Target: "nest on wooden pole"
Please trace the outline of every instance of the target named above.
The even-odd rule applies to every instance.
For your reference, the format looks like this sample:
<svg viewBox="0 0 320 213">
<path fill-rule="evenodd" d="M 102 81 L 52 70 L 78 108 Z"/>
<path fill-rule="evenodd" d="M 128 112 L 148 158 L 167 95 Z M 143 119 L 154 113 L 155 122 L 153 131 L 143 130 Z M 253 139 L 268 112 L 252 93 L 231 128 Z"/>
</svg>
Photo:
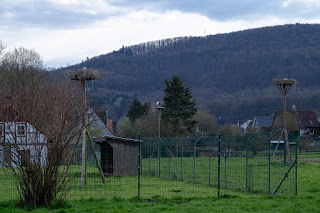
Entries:
<svg viewBox="0 0 320 213">
<path fill-rule="evenodd" d="M 284 78 L 286 79 L 275 79 L 273 80 L 273 84 L 275 84 L 278 88 L 282 94 L 282 95 L 286 95 L 288 91 L 289 91 L 291 87 L 297 84 L 297 81 L 294 79 L 290 79 Z"/>
<path fill-rule="evenodd" d="M 88 69 L 85 67 L 81 69 L 71 70 L 67 71 L 69 76 L 71 80 L 79 80 L 79 81 L 94 80 L 99 79 L 101 77 L 98 71 L 97 71 L 93 69 Z"/>
<path fill-rule="evenodd" d="M 291 162 L 291 158 L 290 147 L 288 137 L 288 133 L 286 127 L 286 96 L 291 87 L 297 84 L 297 81 L 294 79 L 290 79 L 284 78 L 286 79 L 274 79 L 273 82 L 278 88 L 282 94 L 283 96 L 283 129 L 285 138 L 284 139 L 284 162 L 286 163 L 287 161 Z"/>
<path fill-rule="evenodd" d="M 67 72 L 70 79 L 73 80 L 80 81 L 81 85 L 83 89 L 83 97 L 84 111 L 83 122 L 84 130 L 82 146 L 82 160 L 81 181 L 81 187 L 84 187 L 87 183 L 87 161 L 86 154 L 87 156 L 86 145 L 87 123 L 86 121 L 87 119 L 87 113 L 86 115 L 87 110 L 86 105 L 87 105 L 86 98 L 86 93 L 85 82 L 88 80 L 95 80 L 100 78 L 100 75 L 98 71 L 84 67 L 83 69 L 71 70 Z M 94 152 L 95 152 L 93 145 L 92 147 Z"/>
</svg>

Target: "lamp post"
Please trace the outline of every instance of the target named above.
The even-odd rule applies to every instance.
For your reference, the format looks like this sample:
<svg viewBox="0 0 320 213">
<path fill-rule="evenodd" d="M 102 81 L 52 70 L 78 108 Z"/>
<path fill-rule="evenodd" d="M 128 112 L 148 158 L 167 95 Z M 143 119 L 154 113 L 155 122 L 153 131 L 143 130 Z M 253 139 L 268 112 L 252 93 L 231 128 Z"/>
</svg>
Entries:
<svg viewBox="0 0 320 213">
<path fill-rule="evenodd" d="M 157 100 L 155 109 L 158 110 L 158 137 L 160 140 L 160 126 L 161 124 L 160 125 L 161 121 L 161 111 L 166 108 L 163 106 L 162 107 L 159 101 L 158 102 Z"/>
<path fill-rule="evenodd" d="M 284 78 L 286 79 L 277 79 L 273 80 L 273 82 L 278 88 L 283 96 L 283 122 L 284 140 L 284 163 L 288 162 L 287 161 L 287 159 L 290 163 L 291 159 L 290 149 L 289 145 L 288 134 L 286 127 L 286 96 L 291 87 L 297 84 L 297 81 L 294 79 L 290 79 Z"/>
<path fill-rule="evenodd" d="M 160 170 L 160 156 L 161 158 L 160 153 L 161 155 L 160 150 L 160 135 L 161 129 L 160 131 L 161 127 L 160 129 L 161 125 L 161 111 L 166 108 L 163 105 L 162 107 L 159 101 L 158 102 L 157 100 L 155 109 L 158 110 L 158 155 L 159 169 L 158 167 L 159 173 L 159 178 L 161 173 L 160 172 L 161 168 Z"/>
</svg>

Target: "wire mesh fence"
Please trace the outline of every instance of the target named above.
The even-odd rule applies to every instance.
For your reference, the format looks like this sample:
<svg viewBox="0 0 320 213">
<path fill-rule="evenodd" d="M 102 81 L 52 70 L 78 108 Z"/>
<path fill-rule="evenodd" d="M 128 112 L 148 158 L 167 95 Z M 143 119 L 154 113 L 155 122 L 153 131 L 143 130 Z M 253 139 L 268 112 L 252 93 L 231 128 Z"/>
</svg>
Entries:
<svg viewBox="0 0 320 213">
<path fill-rule="evenodd" d="M 289 149 L 285 150 L 285 145 L 281 137 L 281 131 L 271 133 L 267 132 L 257 132 L 241 134 L 218 135 L 214 137 L 182 138 L 146 138 L 141 141 L 126 141 L 95 143 L 94 148 L 87 142 L 85 184 L 83 185 L 82 151 L 81 146 L 77 147 L 76 152 L 69 162 L 61 162 L 61 167 L 69 166 L 68 175 L 68 183 L 65 190 L 69 191 L 68 199 L 95 198 L 106 198 L 119 197 L 128 198 L 138 196 L 149 198 L 154 196 L 173 197 L 193 197 L 206 198 L 234 192 L 239 192 L 293 195 L 297 193 L 297 156 L 303 160 L 310 159 L 320 159 L 320 152 L 315 152 L 319 149 L 317 141 L 310 147 L 314 147 L 308 151 L 298 150 L 296 142 L 300 140 L 299 136 L 289 138 Z M 15 177 L 12 173 L 12 169 L 3 166 L 0 176 L 0 201 L 19 199 Z M 100 164 L 102 171 L 102 177 L 98 164 Z M 99 158 L 94 158 L 94 151 Z M 290 153 L 289 157 L 286 151 Z"/>
<path fill-rule="evenodd" d="M 274 133 L 266 132 L 258 132 L 234 135 L 228 135 L 213 137 L 207 137 L 176 139 L 148 139 L 144 140 L 142 153 L 143 163 L 143 174 L 161 179 L 183 182 L 195 185 L 189 187 L 195 187 L 195 194 L 202 194 L 196 187 L 200 185 L 213 190 L 211 194 L 227 193 L 231 190 L 238 191 L 245 191 L 253 193 L 277 194 L 282 194 L 293 195 L 297 193 L 296 156 L 297 147 L 296 142 L 299 138 L 294 138 L 289 147 L 290 155 L 290 159 L 286 161 L 283 160 L 286 155 L 284 152 L 284 144 L 279 135 L 279 130 Z M 170 189 L 172 186 L 168 183 L 161 187 Z"/>
</svg>

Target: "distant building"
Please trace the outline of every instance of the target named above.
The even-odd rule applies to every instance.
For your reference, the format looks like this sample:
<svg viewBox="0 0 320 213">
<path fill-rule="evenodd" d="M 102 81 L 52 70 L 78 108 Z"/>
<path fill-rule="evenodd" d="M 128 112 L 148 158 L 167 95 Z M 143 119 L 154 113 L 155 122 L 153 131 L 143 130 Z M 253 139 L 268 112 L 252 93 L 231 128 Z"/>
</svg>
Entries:
<svg viewBox="0 0 320 213">
<path fill-rule="evenodd" d="M 26 164 L 31 161 L 39 163 L 41 166 L 45 166 L 47 158 L 48 146 L 46 136 L 37 128 L 32 124 L 16 110 L 10 105 L 6 106 L 2 106 L 2 113 L 0 117 L 0 167 L 10 166 L 15 167 Z"/>
<path fill-rule="evenodd" d="M 286 123 L 288 129 L 292 128 L 292 127 L 296 128 L 299 132 L 300 134 L 304 132 L 307 129 L 309 129 L 308 135 L 317 135 L 319 134 L 320 126 L 316 115 L 314 111 L 310 110 L 297 110 L 295 106 L 293 106 L 292 110 L 288 110 L 287 112 Z M 275 129 L 279 128 L 283 128 L 283 111 L 277 111 L 274 118 L 272 125 L 272 128 Z"/>
<path fill-rule="evenodd" d="M 268 130 L 271 126 L 273 122 L 274 116 L 255 116 L 252 123 L 252 128 L 257 129 L 259 129 Z"/>
<path fill-rule="evenodd" d="M 219 126 L 231 125 L 231 122 L 229 118 L 223 118 L 222 116 L 218 116 L 220 117 L 217 117 L 217 122 Z"/>
<path fill-rule="evenodd" d="M 114 136 L 113 131 L 113 129 L 112 120 L 107 119 L 106 114 L 103 112 L 95 112 L 90 108 L 87 113 L 89 130 L 92 137 L 93 137 Z"/>
<path fill-rule="evenodd" d="M 249 128 L 252 122 L 252 119 L 247 119 L 238 126 L 245 132 L 246 132 L 246 131 L 248 128 L 248 126 Z"/>
</svg>

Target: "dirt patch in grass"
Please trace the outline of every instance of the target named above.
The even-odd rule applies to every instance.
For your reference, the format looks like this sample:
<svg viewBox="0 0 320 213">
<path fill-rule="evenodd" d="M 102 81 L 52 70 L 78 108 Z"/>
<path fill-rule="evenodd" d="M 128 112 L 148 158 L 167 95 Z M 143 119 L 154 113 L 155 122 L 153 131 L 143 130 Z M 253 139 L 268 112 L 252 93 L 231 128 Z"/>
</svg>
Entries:
<svg viewBox="0 0 320 213">
<path fill-rule="evenodd" d="M 308 162 L 320 164 L 320 158 L 299 158 L 298 161 L 299 163 L 299 161 L 302 162 Z"/>
</svg>

